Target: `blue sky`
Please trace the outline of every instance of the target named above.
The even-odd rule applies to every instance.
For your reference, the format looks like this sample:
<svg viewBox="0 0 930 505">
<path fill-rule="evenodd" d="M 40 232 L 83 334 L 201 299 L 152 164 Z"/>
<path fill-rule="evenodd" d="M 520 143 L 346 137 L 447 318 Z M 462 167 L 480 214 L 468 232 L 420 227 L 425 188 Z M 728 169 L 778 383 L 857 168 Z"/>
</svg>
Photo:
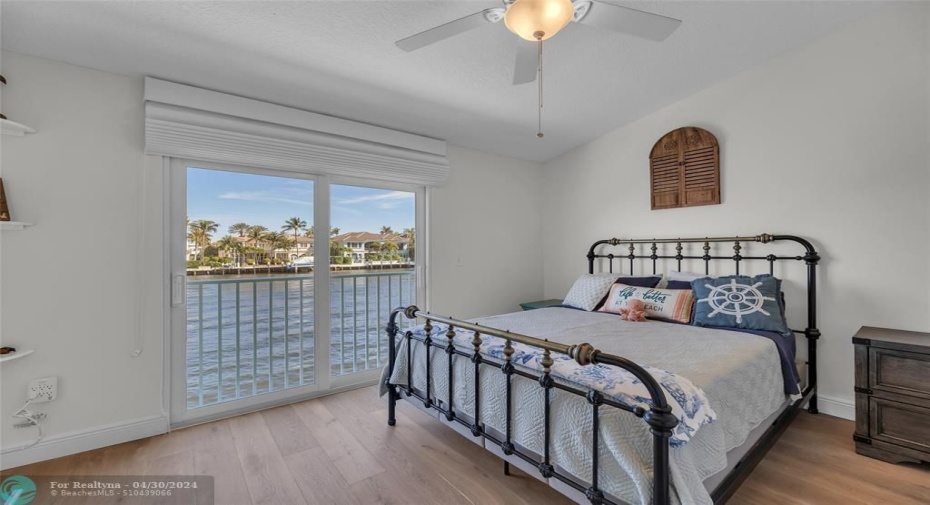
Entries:
<svg viewBox="0 0 930 505">
<path fill-rule="evenodd" d="M 278 232 L 286 219 L 297 216 L 313 225 L 313 182 L 308 180 L 212 170 L 188 168 L 187 213 L 190 220 L 208 219 L 221 224 L 213 239 L 226 235 L 229 225 L 240 222 L 263 226 Z M 340 232 L 359 231 L 377 232 L 386 224 L 398 232 L 415 226 L 415 193 L 359 187 L 331 185 L 331 225 L 340 228 Z"/>
</svg>

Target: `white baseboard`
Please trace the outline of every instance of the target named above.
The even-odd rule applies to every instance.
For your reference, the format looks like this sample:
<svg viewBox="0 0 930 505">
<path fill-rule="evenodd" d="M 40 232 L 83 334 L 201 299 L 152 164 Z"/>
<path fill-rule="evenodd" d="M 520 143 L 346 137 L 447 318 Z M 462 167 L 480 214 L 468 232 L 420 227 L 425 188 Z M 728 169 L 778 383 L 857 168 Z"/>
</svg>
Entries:
<svg viewBox="0 0 930 505">
<path fill-rule="evenodd" d="M 152 416 L 135 420 L 111 424 L 73 432 L 51 436 L 44 439 L 36 445 L 27 449 L 18 449 L 24 444 L 18 444 L 14 447 L 4 448 L 0 452 L 0 469 L 4 470 L 51 459 L 161 434 L 167 433 L 169 429 L 169 421 L 167 416 Z"/>
<path fill-rule="evenodd" d="M 849 420 L 855 420 L 855 406 L 854 402 L 848 400 L 835 398 L 821 395 L 818 395 L 818 408 L 820 413 Z"/>
</svg>

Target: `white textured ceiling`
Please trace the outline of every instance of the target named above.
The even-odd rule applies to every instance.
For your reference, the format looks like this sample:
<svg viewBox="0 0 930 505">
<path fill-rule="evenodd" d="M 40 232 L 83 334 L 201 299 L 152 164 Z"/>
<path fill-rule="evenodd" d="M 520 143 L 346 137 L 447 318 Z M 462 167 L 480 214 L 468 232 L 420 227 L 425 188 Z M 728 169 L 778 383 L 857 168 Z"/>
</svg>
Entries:
<svg viewBox="0 0 930 505">
<path fill-rule="evenodd" d="M 545 44 L 545 77 L 544 140 L 536 140 L 536 85 L 511 85 L 516 45 L 523 42 L 501 25 L 489 25 L 408 54 L 393 46 L 395 40 L 500 3 L 496 1 L 324 1 L 294 2 L 248 1 L 159 1 L 53 2 L 2 0 L 2 49 L 134 76 L 147 75 L 443 139 L 454 144 L 536 161 L 547 160 L 686 96 L 795 47 L 878 8 L 880 3 L 829 1 L 610 1 L 684 20 L 682 26 L 664 42 L 657 43 L 574 23 Z"/>
</svg>

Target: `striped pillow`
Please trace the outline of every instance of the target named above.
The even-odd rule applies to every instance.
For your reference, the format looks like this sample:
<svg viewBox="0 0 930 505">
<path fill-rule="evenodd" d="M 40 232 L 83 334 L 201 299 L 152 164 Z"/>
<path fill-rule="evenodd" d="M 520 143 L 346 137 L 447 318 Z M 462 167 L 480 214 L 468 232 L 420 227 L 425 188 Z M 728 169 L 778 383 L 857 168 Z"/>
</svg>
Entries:
<svg viewBox="0 0 930 505">
<path fill-rule="evenodd" d="M 618 282 L 612 286 L 606 301 L 599 311 L 606 312 L 619 313 L 620 309 L 627 300 L 636 298 L 644 301 L 647 318 L 659 319 L 688 324 L 691 318 L 694 296 L 692 290 L 672 290 L 631 286 L 623 284 Z"/>
</svg>

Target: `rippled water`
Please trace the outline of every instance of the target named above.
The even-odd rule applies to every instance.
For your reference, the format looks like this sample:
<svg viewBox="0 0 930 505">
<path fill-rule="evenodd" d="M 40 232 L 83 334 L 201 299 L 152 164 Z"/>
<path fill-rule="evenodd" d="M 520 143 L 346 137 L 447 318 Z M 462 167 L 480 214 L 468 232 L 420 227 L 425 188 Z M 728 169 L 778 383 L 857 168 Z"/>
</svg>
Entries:
<svg viewBox="0 0 930 505">
<path fill-rule="evenodd" d="M 189 278 L 187 289 L 187 396 L 190 408 L 314 383 L 315 334 L 314 275 L 251 275 Z M 332 376 L 381 368 L 387 361 L 387 338 L 383 328 L 393 307 L 411 305 L 415 300 L 415 274 L 411 271 L 333 273 L 330 282 L 330 359 Z"/>
</svg>

